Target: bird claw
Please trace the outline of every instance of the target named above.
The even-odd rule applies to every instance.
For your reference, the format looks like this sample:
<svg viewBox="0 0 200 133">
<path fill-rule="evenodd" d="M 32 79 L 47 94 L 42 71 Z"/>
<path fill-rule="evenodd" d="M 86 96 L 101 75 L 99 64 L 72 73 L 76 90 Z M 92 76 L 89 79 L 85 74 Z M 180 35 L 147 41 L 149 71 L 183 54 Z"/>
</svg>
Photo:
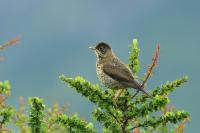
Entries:
<svg viewBox="0 0 200 133">
<path fill-rule="evenodd" d="M 118 101 L 117 100 L 121 95 L 124 91 L 124 89 L 121 89 L 117 90 L 115 95 L 113 99 L 114 101 Z"/>
</svg>

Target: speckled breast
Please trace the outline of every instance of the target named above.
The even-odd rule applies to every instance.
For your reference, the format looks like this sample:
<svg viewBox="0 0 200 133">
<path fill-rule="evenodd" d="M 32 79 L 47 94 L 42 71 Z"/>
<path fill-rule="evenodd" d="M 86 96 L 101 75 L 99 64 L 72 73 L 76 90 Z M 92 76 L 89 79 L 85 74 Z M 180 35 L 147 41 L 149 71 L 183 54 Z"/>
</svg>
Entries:
<svg viewBox="0 0 200 133">
<path fill-rule="evenodd" d="M 121 84 L 117 81 L 111 78 L 111 77 L 104 73 L 102 68 L 103 66 L 97 62 L 96 65 L 96 72 L 99 79 L 106 87 L 113 89 L 122 89 L 123 88 Z"/>
</svg>

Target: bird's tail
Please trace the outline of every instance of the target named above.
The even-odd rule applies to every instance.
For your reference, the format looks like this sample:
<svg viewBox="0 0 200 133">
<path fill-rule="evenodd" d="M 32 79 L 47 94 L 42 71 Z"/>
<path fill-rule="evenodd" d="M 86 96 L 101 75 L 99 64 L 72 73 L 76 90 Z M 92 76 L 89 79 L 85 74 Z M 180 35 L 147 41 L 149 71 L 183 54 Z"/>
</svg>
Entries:
<svg viewBox="0 0 200 133">
<path fill-rule="evenodd" d="M 147 95 L 148 97 L 152 99 L 154 97 L 148 93 L 148 92 L 141 88 L 142 89 L 138 89 Z"/>
<path fill-rule="evenodd" d="M 143 92 L 145 94 L 150 98 L 152 99 L 154 97 L 148 93 L 148 92 L 144 90 L 144 85 L 142 88 L 142 86 L 137 80 L 133 80 L 131 84 L 131 87 L 138 90 Z"/>
</svg>

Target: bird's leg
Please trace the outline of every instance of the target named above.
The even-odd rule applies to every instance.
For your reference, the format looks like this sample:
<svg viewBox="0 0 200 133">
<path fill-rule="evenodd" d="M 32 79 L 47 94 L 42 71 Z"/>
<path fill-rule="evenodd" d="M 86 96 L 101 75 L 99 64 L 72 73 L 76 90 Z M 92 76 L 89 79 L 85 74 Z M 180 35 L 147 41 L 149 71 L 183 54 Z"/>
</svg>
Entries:
<svg viewBox="0 0 200 133">
<path fill-rule="evenodd" d="M 124 89 L 120 89 L 118 90 L 117 90 L 115 95 L 113 99 L 116 100 L 118 99 L 118 96 L 119 98 L 122 93 L 123 93 Z"/>
</svg>

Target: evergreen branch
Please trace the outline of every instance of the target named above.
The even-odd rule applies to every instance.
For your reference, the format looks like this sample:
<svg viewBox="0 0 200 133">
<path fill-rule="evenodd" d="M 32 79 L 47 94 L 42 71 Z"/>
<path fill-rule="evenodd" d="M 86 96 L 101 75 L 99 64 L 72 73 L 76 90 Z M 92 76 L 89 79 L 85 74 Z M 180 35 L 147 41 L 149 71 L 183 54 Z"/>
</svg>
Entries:
<svg viewBox="0 0 200 133">
<path fill-rule="evenodd" d="M 139 56 L 140 49 L 138 47 L 138 40 L 137 39 L 133 39 L 132 44 L 129 45 L 129 47 L 131 50 L 129 54 L 129 60 L 130 64 L 129 62 L 129 67 L 132 71 L 135 77 L 136 75 L 137 77 L 137 73 L 139 72 L 140 67 L 140 63 L 138 58 Z"/>
<path fill-rule="evenodd" d="M 183 76 L 182 78 L 175 80 L 171 82 L 167 81 L 165 84 L 161 85 L 161 88 L 159 88 L 155 89 L 152 93 L 154 96 L 157 95 L 169 95 L 169 93 L 173 91 L 178 87 L 179 87 L 184 83 L 188 81 L 188 76 Z"/>
<path fill-rule="evenodd" d="M 3 81 L 5 82 L 0 82 L 0 94 L 2 94 L 8 96 L 10 95 L 10 82 L 8 81 Z"/>
<path fill-rule="evenodd" d="M 99 109 L 95 109 L 93 113 L 94 118 L 98 121 L 103 124 L 105 128 L 115 133 L 120 133 L 120 123 L 113 118 L 109 113 L 105 112 L 103 112 L 101 108 L 97 108 Z"/>
<path fill-rule="evenodd" d="M 37 97 L 32 97 L 34 98 L 29 98 L 29 103 L 31 107 L 30 109 L 29 120 L 29 124 L 31 128 L 32 133 L 45 133 L 45 126 L 46 126 L 43 121 L 44 115 L 45 104 L 44 106 L 43 101 L 43 100 Z"/>
<path fill-rule="evenodd" d="M 145 122 L 140 123 L 136 126 L 130 129 L 131 130 L 132 130 L 139 127 L 149 128 L 150 127 L 154 128 L 154 129 L 161 125 L 166 125 L 168 123 L 176 124 L 176 123 L 180 122 L 189 117 L 189 113 L 184 111 L 176 111 L 174 112 L 167 112 L 167 113 L 163 115 L 158 118 L 154 117 L 150 118 L 149 119 L 144 121 Z"/>
<path fill-rule="evenodd" d="M 93 127 L 93 124 L 91 123 L 87 123 L 87 122 L 80 119 L 80 117 L 79 119 L 77 115 L 72 115 L 74 116 L 70 117 L 64 114 L 62 114 L 58 116 L 56 122 L 57 122 L 63 125 L 66 129 L 70 131 L 70 133 L 96 133 L 96 131 Z"/>
<path fill-rule="evenodd" d="M 65 112 L 67 107 L 66 106 L 66 105 L 62 107 L 59 107 L 61 106 L 57 103 L 55 103 L 52 108 L 47 109 L 47 113 L 46 117 L 47 127 L 48 128 L 46 132 L 48 133 L 52 133 L 60 131 L 58 132 L 64 132 L 66 130 L 63 126 L 58 123 L 57 124 L 57 120 L 58 116 Z"/>
<path fill-rule="evenodd" d="M 168 95 L 172 92 L 176 89 L 176 88 L 181 87 L 184 83 L 188 81 L 188 76 L 183 76 L 182 78 L 172 81 L 168 81 L 164 84 L 159 87 L 155 88 L 151 93 L 152 96 L 157 96 L 155 95 L 164 96 Z M 141 95 L 143 96 L 138 96 L 136 99 L 135 104 L 142 102 L 144 102 L 149 98 L 145 95 Z"/>
<path fill-rule="evenodd" d="M 111 106 L 115 106 L 113 101 L 112 98 L 113 93 L 112 95 L 109 91 L 104 91 L 96 85 L 91 84 L 90 82 L 79 76 L 73 79 L 74 78 L 68 78 L 61 74 L 60 79 L 65 82 L 71 87 L 77 91 L 77 92 L 82 94 L 82 95 L 86 97 L 92 102 L 98 105 L 99 107 L 104 108 L 110 108 Z"/>
<path fill-rule="evenodd" d="M 0 82 L 0 95 L 1 93 L 0 98 L 0 107 L 5 104 L 4 103 L 4 102 L 10 94 L 10 82 L 8 81 L 3 81 L 5 82 Z"/>
<path fill-rule="evenodd" d="M 183 133 L 184 130 L 186 126 L 187 121 L 188 123 L 188 118 L 187 118 L 183 120 L 174 131 L 174 133 Z"/>
<path fill-rule="evenodd" d="M 0 50 L 3 50 L 9 46 L 17 44 L 20 40 L 20 37 L 17 37 L 1 45 L 0 46 Z"/>
<path fill-rule="evenodd" d="M 1 116 L 0 125 L 0 132 L 3 126 L 4 125 L 8 123 L 11 119 L 11 117 L 13 114 L 13 108 L 11 107 L 4 107 L 6 108 L 1 108 L 0 111 L 0 118 Z"/>
<path fill-rule="evenodd" d="M 122 94 L 118 99 L 116 105 L 117 103 L 117 108 L 123 112 L 125 112 L 127 109 L 132 100 L 132 95 L 128 90 L 124 90 L 123 96 Z"/>
<path fill-rule="evenodd" d="M 140 113 L 138 115 L 144 116 L 151 112 L 155 112 L 160 110 L 164 107 L 169 103 L 169 99 L 166 97 L 158 96 L 158 95 L 154 97 L 153 100 L 152 100 L 148 103 L 146 103 L 142 104 L 139 110 L 140 110 Z"/>
<path fill-rule="evenodd" d="M 164 107 L 169 103 L 169 99 L 166 97 L 160 96 L 156 95 L 158 96 L 155 96 L 152 100 L 148 102 L 144 102 L 144 104 L 141 100 L 140 104 L 142 104 L 138 107 L 139 106 L 134 103 L 131 103 L 129 106 L 127 113 L 127 115 L 130 119 L 135 118 L 143 117 L 149 114 L 150 113 L 158 111 Z"/>
</svg>

